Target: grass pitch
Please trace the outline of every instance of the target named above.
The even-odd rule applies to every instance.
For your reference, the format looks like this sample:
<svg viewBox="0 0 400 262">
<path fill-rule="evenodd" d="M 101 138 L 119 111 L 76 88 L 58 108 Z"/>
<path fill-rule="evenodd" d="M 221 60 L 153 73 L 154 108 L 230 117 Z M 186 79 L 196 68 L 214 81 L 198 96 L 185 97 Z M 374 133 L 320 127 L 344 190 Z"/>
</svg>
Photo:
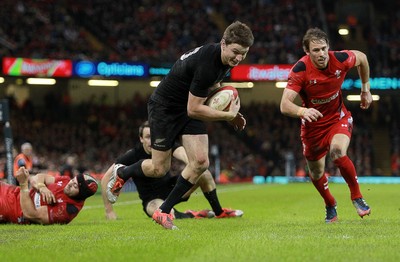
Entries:
<svg viewBox="0 0 400 262">
<path fill-rule="evenodd" d="M 334 224 L 324 224 L 325 211 L 323 201 L 311 183 L 282 185 L 278 184 L 255 185 L 251 184 L 219 185 L 217 189 L 222 206 L 244 210 L 243 218 L 225 219 L 196 219 L 174 220 L 180 230 L 174 231 L 166 230 L 153 222 L 143 213 L 141 204 L 136 193 L 123 193 L 114 207 L 119 217 L 118 221 L 106 221 L 100 194 L 89 199 L 78 217 L 68 225 L 41 226 L 37 225 L 0 225 L 0 261 L 75 261 L 247 261 L 400 261 L 400 214 L 399 185 L 362 184 L 361 189 L 365 198 L 372 209 L 371 215 L 360 219 L 350 201 L 348 187 L 344 184 L 330 184 L 330 188 L 338 203 L 338 222 Z M 175 206 L 178 210 L 210 208 L 201 191 L 196 191 L 188 202 Z"/>
</svg>

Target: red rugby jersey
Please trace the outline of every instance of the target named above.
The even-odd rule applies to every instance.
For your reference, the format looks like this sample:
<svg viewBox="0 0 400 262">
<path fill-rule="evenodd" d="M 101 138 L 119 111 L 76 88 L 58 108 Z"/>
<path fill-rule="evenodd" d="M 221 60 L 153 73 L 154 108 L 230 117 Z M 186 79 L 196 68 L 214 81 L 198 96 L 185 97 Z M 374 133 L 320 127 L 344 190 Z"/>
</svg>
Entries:
<svg viewBox="0 0 400 262">
<path fill-rule="evenodd" d="M 314 108 L 320 111 L 324 116 L 315 122 L 311 122 L 302 121 L 304 128 L 324 128 L 337 121 L 347 112 L 342 97 L 341 87 L 347 73 L 354 65 L 356 61 L 355 54 L 347 49 L 343 51 L 328 51 L 329 59 L 327 68 L 322 70 L 318 69 L 313 65 L 309 56 L 307 55 L 301 58 L 292 68 L 289 74 L 287 88 L 296 91 L 301 96 L 304 106 L 308 108 Z"/>
<path fill-rule="evenodd" d="M 31 189 L 29 193 L 30 196 L 33 201 L 35 208 L 42 206 L 48 206 L 48 216 L 50 224 L 58 223 L 61 224 L 67 224 L 75 218 L 82 208 L 84 204 L 84 201 L 77 201 L 68 197 L 63 191 L 65 187 L 71 179 L 68 177 L 57 177 L 54 183 L 46 186 L 55 196 L 56 200 L 56 204 L 49 205 L 42 200 L 40 195 L 35 189 Z M 23 224 L 29 224 L 30 222 L 24 219 L 20 203 L 20 187 L 3 183 L 0 183 L 0 223 L 3 222 Z"/>
<path fill-rule="evenodd" d="M 56 199 L 56 204 L 49 205 L 42 200 L 40 194 L 35 191 L 36 190 L 31 190 L 30 194 L 36 208 L 40 206 L 48 206 L 48 215 L 50 224 L 57 223 L 62 224 L 66 224 L 73 220 L 82 208 L 85 201 L 77 201 L 68 197 L 63 191 L 65 187 L 71 179 L 68 177 L 56 177 L 55 182 L 46 186 L 54 195 Z"/>
</svg>

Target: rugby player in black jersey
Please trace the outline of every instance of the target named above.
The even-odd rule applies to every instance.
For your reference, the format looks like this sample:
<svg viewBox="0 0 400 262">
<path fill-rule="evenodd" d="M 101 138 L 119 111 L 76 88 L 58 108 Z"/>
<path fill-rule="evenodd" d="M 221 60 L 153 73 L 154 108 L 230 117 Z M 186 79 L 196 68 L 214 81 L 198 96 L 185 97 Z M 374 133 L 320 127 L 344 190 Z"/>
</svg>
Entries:
<svg viewBox="0 0 400 262">
<path fill-rule="evenodd" d="M 201 175 L 208 169 L 209 163 L 208 153 L 209 148 L 207 131 L 204 121 L 227 121 L 237 130 L 245 129 L 246 121 L 243 115 L 239 113 L 240 105 L 239 98 L 232 102 L 228 111 L 219 111 L 205 105 L 204 103 L 210 90 L 220 87 L 221 82 L 230 70 L 244 60 L 250 48 L 253 44 L 254 38 L 251 30 L 246 24 L 236 21 L 227 27 L 220 42 L 208 44 L 198 47 L 182 55 L 175 63 L 168 74 L 164 77 L 149 99 L 148 104 L 148 112 L 151 131 L 152 159 L 141 160 L 128 167 L 123 165 L 115 165 L 109 183 L 111 193 L 119 191 L 121 184 L 134 174 L 136 176 L 161 177 L 167 173 L 171 166 L 172 149 L 175 141 L 179 139 L 185 149 L 188 159 L 188 163 L 179 176 L 176 185 L 160 207 L 153 214 L 152 219 L 167 229 L 177 229 L 173 222 L 174 217 L 171 213 L 172 209 L 197 182 Z M 216 217 L 223 215 L 224 209 L 220 214 L 216 213 Z"/>
<path fill-rule="evenodd" d="M 165 176 L 158 178 L 144 177 L 137 177 L 133 176 L 132 179 L 136 186 L 139 196 L 142 201 L 143 211 L 151 218 L 154 212 L 163 202 L 176 184 L 177 176 L 171 176 L 169 172 Z M 191 190 L 181 198 L 181 202 L 188 200 L 191 193 L 200 187 L 206 199 L 208 199 L 213 210 L 199 210 L 201 211 L 188 210 L 183 213 L 175 209 L 171 211 L 175 218 L 210 218 L 215 217 L 215 212 L 220 213 L 222 208 L 217 198 L 209 198 L 210 193 L 212 196 L 216 190 L 216 185 L 210 171 L 206 170 Z M 128 166 L 142 159 L 151 159 L 151 153 L 150 128 L 147 120 L 139 128 L 139 136 L 140 142 L 136 147 L 129 150 L 124 154 L 116 159 L 116 164 L 122 164 Z M 103 202 L 105 209 L 106 217 L 109 221 L 117 219 L 117 215 L 114 211 L 112 204 L 116 202 L 120 192 L 111 193 L 107 185 L 112 174 L 115 163 L 106 172 L 101 181 Z M 173 157 L 187 164 L 187 157 L 184 148 L 176 143 L 172 149 Z M 242 210 L 230 210 L 230 212 L 224 212 L 225 217 L 236 217 L 244 215 Z"/>
</svg>

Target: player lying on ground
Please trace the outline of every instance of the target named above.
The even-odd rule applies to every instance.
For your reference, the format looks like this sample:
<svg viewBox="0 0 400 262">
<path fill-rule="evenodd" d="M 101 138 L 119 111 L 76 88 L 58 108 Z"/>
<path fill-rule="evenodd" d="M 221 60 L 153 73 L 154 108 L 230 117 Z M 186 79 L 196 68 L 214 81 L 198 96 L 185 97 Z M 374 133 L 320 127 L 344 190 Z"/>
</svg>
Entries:
<svg viewBox="0 0 400 262">
<path fill-rule="evenodd" d="M 123 155 L 117 158 L 116 163 L 109 168 L 103 177 L 101 182 L 103 199 L 107 219 L 116 219 L 116 215 L 111 205 L 115 203 L 124 184 L 129 178 L 132 178 L 138 190 L 139 196 L 142 201 L 143 209 L 146 214 L 151 217 L 156 209 L 162 204 L 175 185 L 177 180 L 177 176 L 171 176 L 169 172 L 163 177 L 157 178 L 143 177 L 145 176 L 136 177 L 134 172 L 130 173 L 128 177 L 121 178 L 117 176 L 113 176 L 113 169 L 122 165 L 129 166 L 141 159 L 147 159 L 151 158 L 150 128 L 146 120 L 139 128 L 139 138 L 141 143 L 127 152 Z M 204 173 L 194 187 L 182 197 L 181 202 L 188 200 L 191 193 L 200 187 L 204 195 L 212 207 L 212 211 L 208 210 L 197 211 L 189 210 L 184 213 L 180 212 L 175 209 L 173 211 L 175 218 L 192 218 L 215 217 L 219 218 L 232 217 L 239 217 L 243 215 L 243 211 L 230 209 L 221 207 L 216 191 L 216 186 L 211 174 L 207 169 Z M 177 159 L 187 163 L 188 161 L 186 153 L 182 146 L 175 146 L 173 149 L 173 156 Z M 111 179 L 112 183 L 108 183 Z"/>
<path fill-rule="evenodd" d="M 85 203 L 85 199 L 93 195 L 97 190 L 98 186 L 95 180 L 91 176 L 81 174 L 72 179 L 68 177 L 54 177 L 44 173 L 40 173 L 32 177 L 26 168 L 22 167 L 17 170 L 16 177 L 20 186 L 12 185 L 0 182 L 0 223 L 5 223 L 28 224 L 34 223 L 39 224 L 67 224 L 73 220 L 78 214 Z M 31 188 L 28 187 L 30 182 Z"/>
</svg>

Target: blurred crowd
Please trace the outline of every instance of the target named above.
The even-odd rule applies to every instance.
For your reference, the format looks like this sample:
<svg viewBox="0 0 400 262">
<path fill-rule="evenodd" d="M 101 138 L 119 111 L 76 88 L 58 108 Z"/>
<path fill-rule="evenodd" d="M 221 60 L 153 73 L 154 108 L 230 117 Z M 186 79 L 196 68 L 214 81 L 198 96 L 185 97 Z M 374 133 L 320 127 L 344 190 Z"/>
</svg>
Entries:
<svg viewBox="0 0 400 262">
<path fill-rule="evenodd" d="M 370 58 L 372 75 L 381 76 L 397 76 L 400 72 L 400 10 L 398 1 L 383 0 L 386 4 L 373 0 L 363 2 L 369 6 L 372 13 L 366 20 L 352 16 L 342 22 L 336 14 L 341 1 L 329 1 L 309 0 L 299 1 L 287 0 L 283 1 L 273 0 L 248 1 L 242 0 L 229 1 L 225 0 L 169 0 L 165 1 L 153 0 L 123 0 L 111 3 L 105 0 L 93 0 L 87 1 L 69 0 L 57 1 L 53 0 L 21 1 L 3 0 L 0 19 L 0 56 L 15 56 L 35 58 L 107 60 L 112 61 L 140 61 L 156 64 L 165 64 L 172 63 L 185 51 L 208 42 L 219 42 L 224 28 L 235 20 L 240 20 L 250 25 L 253 30 L 256 41 L 247 59 L 246 63 L 264 63 L 291 64 L 304 54 L 301 44 L 301 39 L 307 28 L 317 26 L 329 31 L 333 49 L 346 49 L 344 38 L 337 34 L 338 24 L 347 23 L 350 28 L 357 28 L 366 47 L 365 51 Z"/>
<path fill-rule="evenodd" d="M 82 171 L 86 170 L 96 174 L 103 174 L 116 157 L 138 143 L 138 127 L 147 117 L 146 104 L 147 98 L 135 93 L 132 99 L 118 106 L 109 106 L 89 99 L 77 106 L 66 106 L 56 100 L 40 108 L 27 103 L 22 108 L 11 102 L 11 123 L 16 151 L 23 142 L 30 142 L 34 149 L 34 165 L 39 169 L 50 170 L 58 172 L 69 156 L 75 156 L 77 168 Z M 278 104 L 261 102 L 242 106 L 241 112 L 246 116 L 248 124 L 244 132 L 235 132 L 231 126 L 224 122 L 216 122 L 208 123 L 210 150 L 210 168 L 213 173 L 217 172 L 230 181 L 251 181 L 254 176 L 286 176 L 288 160 L 293 165 L 292 176 L 307 176 L 307 170 L 299 137 L 299 120 L 281 115 Z M 400 114 L 399 105 L 388 97 L 387 101 L 381 101 L 377 110 L 361 111 L 357 103 L 347 104 L 355 119 L 352 142 L 348 154 L 353 159 L 359 176 L 383 175 L 374 166 L 373 135 L 374 126 L 383 125 L 391 127 L 391 152 L 398 157 L 399 145 L 399 122 L 396 117 Z M 339 176 L 338 170 L 330 163 L 327 167 L 328 175 Z M 182 169 L 182 163 L 173 162 L 173 173 Z M 399 162 L 397 158 L 397 171 L 393 168 L 393 175 L 399 175 Z M 4 169 L 5 158 L 2 156 L 2 163 Z M 288 159 L 288 155 L 293 155 L 293 160 Z M 217 158 L 220 166 L 216 165 Z"/>
<path fill-rule="evenodd" d="M 68 0 L 13 1 L 3 0 L 0 18 L 0 56 L 13 56 L 35 58 L 107 60 L 112 61 L 142 61 L 154 64 L 171 63 L 185 51 L 208 42 L 218 42 L 226 25 L 238 19 L 251 25 L 256 39 L 245 63 L 292 64 L 304 54 L 301 45 L 301 38 L 308 27 L 329 27 L 333 49 L 346 48 L 344 41 L 336 32 L 339 21 L 335 13 L 335 1 L 291 0 L 228 1 L 224 0 L 150 0 L 120 1 L 92 0 L 88 1 Z M 71 107 L 67 101 L 58 101 L 54 94 L 48 93 L 44 108 L 37 108 L 28 102 L 22 107 L 13 106 L 12 115 L 12 125 L 16 148 L 27 140 L 34 146 L 36 166 L 57 171 L 71 153 L 76 156 L 81 170 L 89 169 L 93 172 L 100 173 L 120 154 L 131 147 L 137 138 L 137 128 L 146 118 L 146 98 L 136 94 L 129 103 L 112 107 L 89 99 L 78 106 Z M 209 125 L 210 145 L 219 149 L 222 173 L 231 179 L 246 180 L 255 175 L 268 176 L 284 175 L 288 158 L 292 153 L 296 174 L 303 177 L 307 172 L 301 150 L 298 120 L 282 116 L 276 104 L 255 103 L 242 108 L 249 124 L 245 132 L 235 133 L 226 123 L 213 123 Z M 400 72 L 400 11 L 398 1 L 384 1 L 384 6 L 377 1 L 370 1 L 374 14 L 369 21 L 347 21 L 362 30 L 362 41 L 366 43 L 372 76 L 398 76 Z M 370 113 L 359 113 L 358 105 L 348 105 L 355 115 L 356 124 L 349 154 L 353 160 L 360 175 L 377 175 L 373 162 L 374 155 L 371 147 L 373 132 L 369 124 Z M 391 131 L 392 174 L 399 175 L 399 122 L 396 117 L 400 113 L 396 101 L 382 101 L 377 120 L 389 125 Z M 328 165 L 328 172 L 332 175 L 337 175 L 337 171 L 332 165 Z M 211 155 L 211 170 L 216 172 L 215 157 Z M 179 163 L 174 163 L 175 168 L 179 170 Z"/>
</svg>

